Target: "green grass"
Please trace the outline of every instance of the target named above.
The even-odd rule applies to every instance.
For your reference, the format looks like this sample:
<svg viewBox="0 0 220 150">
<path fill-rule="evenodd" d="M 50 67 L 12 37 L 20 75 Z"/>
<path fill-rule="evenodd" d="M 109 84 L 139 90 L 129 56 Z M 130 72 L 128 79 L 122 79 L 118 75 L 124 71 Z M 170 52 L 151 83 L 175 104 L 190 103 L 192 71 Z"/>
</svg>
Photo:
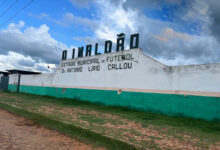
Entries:
<svg viewBox="0 0 220 150">
<path fill-rule="evenodd" d="M 27 109 L 30 105 L 34 110 L 41 106 L 57 106 L 63 108 L 79 108 L 82 110 L 90 111 L 94 111 L 94 110 L 103 114 L 105 113 L 115 115 L 127 120 L 132 121 L 139 123 L 144 127 L 152 126 L 159 131 L 159 130 L 167 128 L 168 129 L 164 131 L 160 131 L 168 136 L 172 136 L 181 140 L 185 140 L 180 136 L 186 134 L 198 139 L 202 142 L 197 143 L 202 145 L 205 140 L 207 144 L 211 144 L 220 141 L 220 124 L 219 120 L 211 122 L 195 119 L 183 117 L 179 116 L 180 117 L 165 116 L 165 115 L 139 111 L 133 110 L 127 108 L 119 107 L 106 106 L 98 104 L 94 104 L 78 100 L 68 99 L 59 99 L 46 96 L 38 96 L 29 94 L 17 93 L 10 93 L 4 92 L 6 95 L 6 97 L 0 97 L 0 102 L 6 102 L 11 105 L 19 105 L 23 109 Z M 119 124 L 122 122 L 115 120 L 110 119 L 112 118 L 105 118 L 105 120 L 102 120 L 93 116 L 85 115 L 80 118 L 89 122 L 103 125 L 106 122 L 112 122 L 112 124 Z M 144 143 L 144 145 L 149 145 L 148 148 L 152 148 L 157 149 L 156 145 L 153 141 L 150 143 Z M 10 96 L 14 96 L 17 100 L 10 98 Z M 152 137 L 153 140 L 156 137 Z"/>
<path fill-rule="evenodd" d="M 114 150 L 128 150 L 137 149 L 137 148 L 133 146 L 123 142 L 98 134 L 89 130 L 83 129 L 72 125 L 66 124 L 62 122 L 57 121 L 39 114 L 34 113 L 21 109 L 16 108 L 6 104 L 4 104 L 0 102 L 0 108 L 3 109 L 7 110 L 8 112 L 16 114 L 23 117 L 31 120 L 36 124 L 58 131 L 64 134 L 78 139 L 84 142 L 94 144 L 97 146 L 101 146 Z"/>
</svg>

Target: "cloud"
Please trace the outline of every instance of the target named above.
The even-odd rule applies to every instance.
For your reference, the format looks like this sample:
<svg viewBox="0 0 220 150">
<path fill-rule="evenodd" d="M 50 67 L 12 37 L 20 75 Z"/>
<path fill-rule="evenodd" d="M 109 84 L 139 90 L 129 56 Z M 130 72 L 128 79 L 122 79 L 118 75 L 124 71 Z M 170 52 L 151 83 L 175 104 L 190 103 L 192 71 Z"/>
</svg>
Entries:
<svg viewBox="0 0 220 150">
<path fill-rule="evenodd" d="M 79 41 L 83 42 L 82 41 L 86 43 L 92 43 L 93 44 L 97 42 L 98 41 L 96 41 L 90 37 L 74 37 L 73 40 Z"/>
<path fill-rule="evenodd" d="M 57 64 L 59 61 L 62 50 L 67 48 L 65 45 L 59 42 L 52 38 L 49 32 L 49 28 L 48 26 L 44 24 L 37 28 L 33 27 L 24 28 L 24 22 L 20 21 L 18 25 L 13 23 L 9 25 L 6 29 L 0 31 L 0 54 L 7 54 L 8 51 L 12 51 L 16 52 L 25 56 L 30 56 L 36 60 L 38 61 L 41 60 L 48 63 L 53 63 Z"/>
<path fill-rule="evenodd" d="M 180 33 L 175 31 L 171 28 L 165 28 L 162 34 L 160 35 L 155 35 L 154 38 L 155 38 L 162 41 L 166 42 L 170 42 L 170 41 L 172 42 L 182 40 L 187 41 L 192 40 L 192 36 L 188 34 L 184 33 Z"/>
<path fill-rule="evenodd" d="M 193 0 L 189 1 L 185 0 L 179 1 L 173 0 L 169 0 L 165 2 L 161 0 L 139 0 L 141 1 L 131 0 L 68 0 L 75 6 L 79 6 L 83 8 L 90 8 L 91 5 L 95 4 L 95 14 L 97 15 L 94 20 L 76 15 L 70 12 L 64 12 L 60 19 L 52 18 L 49 14 L 43 13 L 36 15 L 29 13 L 29 15 L 38 19 L 46 19 L 62 26 L 68 27 L 73 25 L 78 27 L 81 29 L 89 29 L 92 33 L 93 37 L 74 37 L 73 39 L 81 41 L 84 40 L 89 44 L 96 41 L 101 45 L 99 45 L 102 49 L 105 40 L 112 40 L 114 43 L 113 48 L 115 48 L 116 36 L 117 34 L 122 32 L 126 34 L 126 47 L 128 47 L 130 34 L 136 33 L 140 33 L 140 46 L 144 52 L 144 53 L 170 65 L 186 64 L 211 63 L 220 62 L 220 53 L 219 49 L 220 35 L 220 5 L 217 0 L 204 1 L 198 0 Z M 17 24 L 11 24 L 5 29 L 0 31 L 0 54 L 8 57 L 12 55 L 7 52 L 10 51 L 25 57 L 29 57 L 32 59 L 16 61 L 17 65 L 22 65 L 29 67 L 35 63 L 34 68 L 43 70 L 47 68 L 47 64 L 57 64 L 60 59 L 62 49 L 70 49 L 64 44 L 52 38 L 49 32 L 49 28 L 46 24 L 39 27 L 26 27 L 24 22 L 20 22 Z M 157 16 L 147 14 L 149 9 L 152 13 L 157 13 Z"/>
<path fill-rule="evenodd" d="M 90 8 L 89 2 L 90 3 L 96 1 L 94 0 L 69 0 L 69 2 L 73 5 L 74 5 L 84 8 L 88 8 L 86 9 Z"/>
<path fill-rule="evenodd" d="M 216 38 L 218 34 L 218 29 L 216 29 L 216 35 L 210 33 L 210 25 L 213 25 L 210 18 L 210 9 L 207 1 L 202 2 L 198 0 L 188 1 L 181 1 L 185 3 L 170 0 L 164 7 L 161 0 L 155 1 L 149 0 L 145 1 L 123 0 L 118 1 L 110 0 L 106 1 L 100 0 L 96 1 L 98 18 L 97 28 L 94 31 L 95 35 L 93 38 L 99 41 L 109 39 L 115 42 L 117 34 L 122 32 L 126 34 L 126 44 L 128 45 L 129 35 L 135 33 L 140 33 L 140 46 L 145 53 L 168 64 L 177 65 L 179 64 L 210 63 L 220 62 L 220 54 L 219 49 L 220 45 Z M 172 16 L 174 20 L 165 20 L 146 16 L 146 8 L 153 9 L 163 14 L 164 8 L 165 7 L 179 8 L 174 10 Z M 219 22 L 213 27 L 219 28 Z M 217 14 L 216 14 L 215 18 L 217 18 Z M 214 22 L 218 22 L 218 18 L 217 20 Z"/>
<path fill-rule="evenodd" d="M 82 26 L 86 27 L 90 27 L 92 29 L 96 29 L 97 25 L 96 21 L 86 18 L 82 17 L 78 17 L 73 14 L 74 13 L 67 12 L 65 13 L 64 14 L 61 20 L 62 20 L 63 23 L 67 25 L 75 24 L 76 25 L 80 25 L 82 28 Z"/>
<path fill-rule="evenodd" d="M 0 69 L 3 70 L 17 69 L 33 71 L 50 72 L 55 68 L 55 65 L 53 64 L 49 64 L 41 62 L 38 62 L 31 57 L 29 56 L 25 56 L 21 54 L 11 51 L 9 51 L 7 55 L 0 55 Z M 48 67 L 49 65 L 49 69 Z"/>
<path fill-rule="evenodd" d="M 67 26 L 69 25 L 61 20 L 59 20 L 52 18 L 49 14 L 45 13 L 35 14 L 31 13 L 30 11 L 27 15 L 33 18 L 40 20 L 47 20 L 62 26 Z"/>
<path fill-rule="evenodd" d="M 212 36 L 213 34 L 215 38 L 220 42 L 220 4 L 218 0 L 211 0 L 209 1 L 208 2 L 209 6 L 209 10 L 211 22 L 210 28 L 211 32 Z"/>
<path fill-rule="evenodd" d="M 41 13 L 38 15 L 33 14 L 32 12 L 28 12 L 28 16 L 33 17 L 37 19 L 41 19 L 49 17 L 50 16 L 46 13 Z"/>
<path fill-rule="evenodd" d="M 47 20 L 52 22 L 61 26 L 67 27 L 71 27 L 73 25 L 83 28 L 82 27 L 88 28 L 88 27 L 93 30 L 97 27 L 97 22 L 94 20 L 89 19 L 89 18 L 77 16 L 70 12 L 66 12 L 62 14 L 61 18 L 57 19 L 56 19 L 52 17 L 48 14 L 46 13 L 34 14 L 30 12 L 27 14 L 31 17 L 35 18 L 39 20 Z"/>
<path fill-rule="evenodd" d="M 13 23 L 9 24 L 7 28 L 0 31 L 0 70 L 15 69 L 20 69 L 38 71 L 49 72 L 60 62 L 62 50 L 65 49 L 70 49 L 64 44 L 52 38 L 49 32 L 49 27 L 45 24 L 38 27 L 25 27 L 25 22 L 21 21 L 17 24 Z"/>
</svg>

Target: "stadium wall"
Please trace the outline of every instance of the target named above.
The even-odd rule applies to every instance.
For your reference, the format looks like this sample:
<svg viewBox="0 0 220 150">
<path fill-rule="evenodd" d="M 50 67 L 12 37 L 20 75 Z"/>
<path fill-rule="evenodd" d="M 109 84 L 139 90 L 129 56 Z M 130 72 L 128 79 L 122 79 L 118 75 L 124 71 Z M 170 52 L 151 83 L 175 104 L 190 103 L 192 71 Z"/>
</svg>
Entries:
<svg viewBox="0 0 220 150">
<path fill-rule="evenodd" d="M 53 96 L 59 98 L 74 98 L 79 100 L 100 103 L 106 105 L 128 107 L 133 109 L 160 113 L 173 116 L 184 116 L 207 120 L 220 120 L 220 64 L 191 65 L 187 66 L 167 66 L 143 54 L 140 49 L 132 49 L 130 50 L 122 51 L 100 55 L 71 59 L 62 61 L 55 71 L 49 74 L 31 75 L 21 75 L 19 91 L 21 92 L 42 95 Z M 9 91 L 16 91 L 17 87 L 18 75 L 16 74 L 10 75 L 9 84 Z"/>
</svg>

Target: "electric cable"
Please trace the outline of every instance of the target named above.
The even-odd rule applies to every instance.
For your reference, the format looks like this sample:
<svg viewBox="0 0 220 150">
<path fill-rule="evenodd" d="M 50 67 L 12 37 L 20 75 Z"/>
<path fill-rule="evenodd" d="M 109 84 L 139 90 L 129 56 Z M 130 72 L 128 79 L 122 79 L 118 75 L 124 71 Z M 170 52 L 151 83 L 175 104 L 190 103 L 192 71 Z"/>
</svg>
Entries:
<svg viewBox="0 0 220 150">
<path fill-rule="evenodd" d="M 0 8 L 5 4 L 6 0 L 5 0 L 1 3 Z"/>
<path fill-rule="evenodd" d="M 9 21 L 15 17 L 22 11 L 32 3 L 33 3 L 34 0 L 29 1 L 24 7 L 23 7 L 19 10 L 12 16 L 3 23 L 0 25 L 0 27 L 4 26 L 5 24 L 9 22 Z"/>
<path fill-rule="evenodd" d="M 15 0 L 15 2 L 10 5 L 4 12 L 0 14 L 0 17 L 4 16 L 14 5 L 15 7 L 15 5 L 18 1 L 19 0 Z"/>
</svg>

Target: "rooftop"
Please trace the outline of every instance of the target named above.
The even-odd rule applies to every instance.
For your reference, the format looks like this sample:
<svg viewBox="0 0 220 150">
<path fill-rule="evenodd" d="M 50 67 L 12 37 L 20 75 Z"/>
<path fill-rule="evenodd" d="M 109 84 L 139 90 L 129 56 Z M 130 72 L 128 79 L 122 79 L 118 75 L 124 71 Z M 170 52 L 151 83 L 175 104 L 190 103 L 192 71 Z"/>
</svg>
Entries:
<svg viewBox="0 0 220 150">
<path fill-rule="evenodd" d="M 41 72 L 28 71 L 15 69 L 10 69 L 12 70 L 7 70 L 7 72 L 9 72 L 11 74 L 41 74 Z"/>
<path fill-rule="evenodd" d="M 10 73 L 5 71 L 0 71 L 0 74 L 7 75 Z"/>
</svg>

